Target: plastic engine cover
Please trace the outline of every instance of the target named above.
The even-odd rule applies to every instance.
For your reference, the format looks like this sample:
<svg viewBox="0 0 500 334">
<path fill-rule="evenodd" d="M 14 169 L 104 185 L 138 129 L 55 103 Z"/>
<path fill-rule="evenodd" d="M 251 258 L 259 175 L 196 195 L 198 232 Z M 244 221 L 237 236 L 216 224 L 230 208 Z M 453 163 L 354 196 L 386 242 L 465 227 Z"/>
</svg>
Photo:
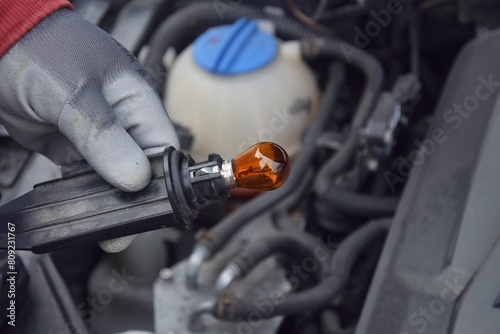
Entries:
<svg viewBox="0 0 500 334">
<path fill-rule="evenodd" d="M 421 144 L 420 152 L 414 152 L 413 171 L 409 176 L 410 161 L 400 158 L 399 175 L 386 175 L 390 182 L 399 182 L 403 178 L 410 177 L 377 268 L 357 330 L 356 334 L 383 333 L 412 334 L 417 333 L 447 333 L 462 334 L 474 332 L 484 334 L 498 333 L 500 326 L 500 270 L 492 268 L 492 262 L 499 257 L 500 215 L 500 178 L 498 174 L 500 167 L 500 102 L 497 95 L 500 90 L 500 30 L 478 38 L 465 47 L 456 60 L 438 105 L 428 136 Z"/>
</svg>

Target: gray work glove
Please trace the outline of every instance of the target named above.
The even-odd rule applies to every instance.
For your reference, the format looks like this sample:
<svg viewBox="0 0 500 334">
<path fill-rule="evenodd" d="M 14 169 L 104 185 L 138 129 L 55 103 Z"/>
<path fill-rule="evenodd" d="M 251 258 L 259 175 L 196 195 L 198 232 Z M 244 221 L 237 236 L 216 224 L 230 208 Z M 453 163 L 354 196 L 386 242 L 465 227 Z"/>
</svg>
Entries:
<svg viewBox="0 0 500 334">
<path fill-rule="evenodd" d="M 68 9 L 61 9 L 44 19 L 9 50 L 0 60 L 0 121 L 16 141 L 28 148 L 43 154 L 59 165 L 69 165 L 85 160 L 109 183 L 125 191 L 139 191 L 149 183 L 152 171 L 147 156 L 162 151 L 166 145 L 178 146 L 178 140 L 173 127 L 154 88 L 148 83 L 144 70 L 133 56 L 106 33 Z M 111 241 L 111 251 L 116 251 L 130 243 L 130 238 Z"/>
</svg>

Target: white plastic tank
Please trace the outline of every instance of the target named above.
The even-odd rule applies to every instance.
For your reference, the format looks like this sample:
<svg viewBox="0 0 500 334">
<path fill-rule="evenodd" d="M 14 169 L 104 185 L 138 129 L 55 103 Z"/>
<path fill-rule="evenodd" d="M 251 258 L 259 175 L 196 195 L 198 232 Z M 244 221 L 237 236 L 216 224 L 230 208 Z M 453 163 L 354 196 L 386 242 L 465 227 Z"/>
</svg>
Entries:
<svg viewBox="0 0 500 334">
<path fill-rule="evenodd" d="M 315 79 L 308 66 L 302 61 L 299 42 L 281 42 L 272 35 L 261 30 L 256 20 L 241 19 L 234 24 L 212 28 L 199 37 L 178 56 L 170 71 L 165 93 L 167 110 L 173 121 L 188 128 L 195 138 L 189 153 L 198 161 L 206 159 L 208 154 L 215 151 L 225 158 L 231 158 L 255 143 L 263 141 L 270 141 L 278 143 L 293 157 L 300 148 L 300 136 L 316 113 L 319 99 L 319 90 Z"/>
</svg>

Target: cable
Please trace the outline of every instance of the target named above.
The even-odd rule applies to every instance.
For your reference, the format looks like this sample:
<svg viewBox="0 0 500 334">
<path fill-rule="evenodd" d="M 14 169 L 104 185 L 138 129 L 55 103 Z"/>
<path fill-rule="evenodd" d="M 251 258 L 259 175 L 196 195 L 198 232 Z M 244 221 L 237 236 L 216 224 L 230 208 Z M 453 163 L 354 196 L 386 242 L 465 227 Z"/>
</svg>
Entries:
<svg viewBox="0 0 500 334">
<path fill-rule="evenodd" d="M 320 170 L 316 178 L 314 185 L 315 192 L 321 196 L 328 190 L 331 179 L 348 166 L 356 149 L 359 132 L 370 114 L 383 84 L 384 74 L 382 67 L 377 59 L 368 53 L 358 49 L 346 43 L 334 40 L 321 38 L 313 38 L 306 40 L 303 44 L 303 53 L 306 58 L 322 58 L 327 57 L 346 58 L 349 64 L 355 66 L 364 73 L 366 77 L 366 81 L 361 99 L 354 116 L 349 133 L 340 150 L 332 157 L 328 161 Z"/>
<path fill-rule="evenodd" d="M 277 254 L 284 256 L 291 262 L 295 262 L 308 257 L 314 258 L 314 252 L 317 247 L 316 241 L 308 234 L 298 230 L 290 230 L 286 231 L 280 231 L 276 233 L 265 236 L 256 240 L 252 240 L 239 252 L 233 257 L 219 276 L 216 286 L 216 290 L 220 292 L 224 291 L 234 280 L 244 277 L 258 264 L 270 256 Z M 324 269 L 320 262 L 318 262 L 318 270 L 315 275 L 319 278 L 323 275 Z"/>
<path fill-rule="evenodd" d="M 442 5 L 443 4 L 455 2 L 452 0 L 429 0 L 427 1 L 421 1 L 418 5 L 418 10 L 422 12 L 426 11 L 436 6 Z"/>
<path fill-rule="evenodd" d="M 334 185 L 331 185 L 319 200 L 327 202 L 330 207 L 335 209 L 342 213 L 357 217 L 366 218 L 379 218 L 393 215 L 397 208 L 399 201 L 399 197 L 385 197 L 366 194 L 355 193 L 341 189 Z"/>
<path fill-rule="evenodd" d="M 294 16 L 300 21 L 308 26 L 321 31 L 324 33 L 328 33 L 330 31 L 327 27 L 320 24 L 312 17 L 310 17 L 303 13 L 301 9 L 295 4 L 294 0 L 286 0 L 286 3 L 288 7 Z M 320 2 L 317 9 L 316 8 L 315 13 L 319 8 L 319 6 L 326 6 L 326 1 L 323 1 L 322 0 L 323 4 Z"/>
<path fill-rule="evenodd" d="M 374 242 L 385 236 L 390 226 L 390 220 L 385 219 L 373 221 L 355 231 L 341 243 L 334 254 L 331 259 L 327 277 L 319 284 L 312 288 L 301 292 L 291 294 L 284 297 L 280 298 L 279 302 L 273 302 L 268 299 L 262 300 L 256 300 L 252 298 L 240 299 L 231 294 L 223 294 L 219 296 L 216 306 L 214 308 L 214 314 L 218 319 L 223 320 L 233 321 L 239 318 L 247 318 L 253 314 L 259 314 L 264 318 L 270 318 L 279 315 L 289 316 L 302 313 L 306 310 L 311 312 L 319 309 L 329 304 L 335 297 L 339 295 L 347 283 L 354 265 L 361 254 Z"/>
<path fill-rule="evenodd" d="M 414 8 L 412 4 L 408 4 L 409 8 L 409 30 L 410 52 L 410 71 L 419 79 L 420 67 L 420 30 L 419 13 L 415 7 Z"/>
</svg>

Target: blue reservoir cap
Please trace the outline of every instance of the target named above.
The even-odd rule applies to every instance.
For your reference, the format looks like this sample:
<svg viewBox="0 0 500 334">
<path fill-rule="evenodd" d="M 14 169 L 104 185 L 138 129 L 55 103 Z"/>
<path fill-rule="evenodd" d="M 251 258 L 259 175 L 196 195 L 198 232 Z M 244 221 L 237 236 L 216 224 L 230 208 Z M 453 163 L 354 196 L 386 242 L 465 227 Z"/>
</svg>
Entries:
<svg viewBox="0 0 500 334">
<path fill-rule="evenodd" d="M 198 37 L 193 44 L 193 59 L 197 65 L 212 73 L 224 75 L 233 75 L 245 73 L 257 70 L 265 66 L 275 58 L 278 46 L 275 38 L 271 34 L 261 31 L 258 27 L 257 21 L 243 18 L 230 25 L 226 25 L 213 28 Z"/>
</svg>

